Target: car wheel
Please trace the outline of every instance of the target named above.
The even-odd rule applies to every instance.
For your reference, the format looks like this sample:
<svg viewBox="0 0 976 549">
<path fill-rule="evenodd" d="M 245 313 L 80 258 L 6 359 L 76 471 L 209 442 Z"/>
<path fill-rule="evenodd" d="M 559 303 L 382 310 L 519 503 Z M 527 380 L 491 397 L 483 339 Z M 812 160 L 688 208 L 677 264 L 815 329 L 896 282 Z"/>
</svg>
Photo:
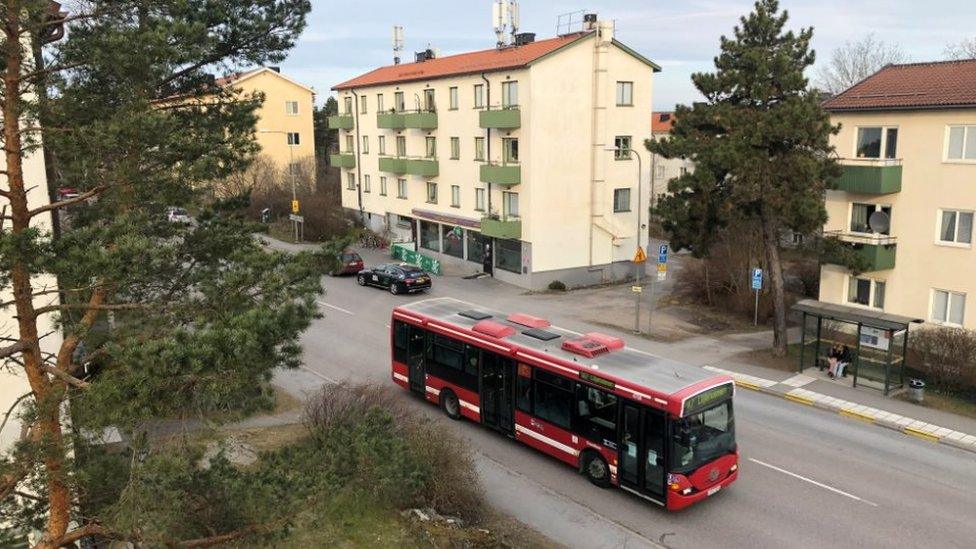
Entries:
<svg viewBox="0 0 976 549">
<path fill-rule="evenodd" d="M 398 295 L 400 292 L 400 288 L 398 283 L 394 282 L 390 285 L 389 289 L 390 293 L 394 295 Z"/>
<path fill-rule="evenodd" d="M 589 452 L 584 455 L 582 463 L 582 472 L 592 484 L 602 488 L 606 488 L 610 486 L 610 475 L 608 466 L 606 462 L 600 455 L 595 452 Z"/>
<path fill-rule="evenodd" d="M 365 275 L 360 274 L 357 278 L 357 281 L 360 286 L 366 286 L 367 282 Z"/>
<path fill-rule="evenodd" d="M 446 390 L 441 393 L 441 406 L 446 415 L 453 420 L 457 420 L 461 419 L 460 406 L 460 402 L 457 396 L 451 390 Z"/>
</svg>

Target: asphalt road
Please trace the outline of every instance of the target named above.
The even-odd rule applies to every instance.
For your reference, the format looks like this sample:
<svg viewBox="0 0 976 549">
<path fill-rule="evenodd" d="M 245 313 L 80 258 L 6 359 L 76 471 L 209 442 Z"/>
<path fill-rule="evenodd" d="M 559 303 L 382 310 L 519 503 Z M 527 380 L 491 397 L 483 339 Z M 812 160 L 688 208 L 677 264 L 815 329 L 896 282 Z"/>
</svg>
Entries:
<svg viewBox="0 0 976 549">
<path fill-rule="evenodd" d="M 736 396 L 737 436 L 741 453 L 741 475 L 735 484 L 707 501 L 679 513 L 669 513 L 618 490 L 600 490 L 561 463 L 471 423 L 442 420 L 445 429 L 453 429 L 473 445 L 488 498 L 493 504 L 560 543 L 581 547 L 635 547 L 659 544 L 671 547 L 911 547 L 976 547 L 976 455 L 912 438 L 899 433 L 757 393 L 738 391 Z M 327 292 L 319 299 L 324 318 L 316 322 L 304 337 L 306 372 L 331 380 L 370 379 L 391 385 L 388 328 L 392 306 L 412 300 L 448 296 L 509 311 L 515 310 L 544 317 L 572 329 L 587 329 L 563 308 L 547 307 L 545 296 L 525 296 L 517 289 L 492 281 L 437 277 L 432 293 L 413 296 L 394 296 L 376 288 L 360 288 L 352 277 L 323 280 Z M 393 397 L 411 401 L 425 413 L 440 417 L 437 409 L 401 391 Z M 662 351 L 654 342 L 630 339 L 627 344 L 649 351 Z M 684 347 L 676 357 L 701 365 L 694 350 Z"/>
</svg>

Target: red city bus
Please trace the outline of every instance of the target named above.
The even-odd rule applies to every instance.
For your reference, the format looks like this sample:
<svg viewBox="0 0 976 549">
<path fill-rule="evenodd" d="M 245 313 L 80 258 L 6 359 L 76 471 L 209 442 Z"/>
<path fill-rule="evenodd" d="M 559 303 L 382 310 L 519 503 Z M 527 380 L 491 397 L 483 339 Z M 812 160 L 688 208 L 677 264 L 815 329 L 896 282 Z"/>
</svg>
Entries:
<svg viewBox="0 0 976 549">
<path fill-rule="evenodd" d="M 704 369 L 663 359 L 626 347 L 622 339 L 598 333 L 580 334 L 552 326 L 546 320 L 523 314 L 507 315 L 449 298 L 436 298 L 395 308 L 392 315 L 391 334 L 393 354 L 392 381 L 440 406 L 453 419 L 465 418 L 492 428 L 577 468 L 599 487 L 618 487 L 674 511 L 709 497 L 736 480 L 738 464 L 732 405 L 734 389 L 731 377 L 711 374 Z"/>
</svg>

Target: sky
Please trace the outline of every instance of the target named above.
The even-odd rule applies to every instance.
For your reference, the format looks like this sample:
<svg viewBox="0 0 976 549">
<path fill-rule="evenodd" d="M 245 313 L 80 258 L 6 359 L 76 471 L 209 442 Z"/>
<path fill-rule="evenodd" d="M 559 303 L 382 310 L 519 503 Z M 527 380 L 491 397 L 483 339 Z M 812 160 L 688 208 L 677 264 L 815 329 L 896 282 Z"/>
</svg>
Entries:
<svg viewBox="0 0 976 549">
<path fill-rule="evenodd" d="M 492 48 L 496 42 L 491 22 L 492 0 L 314 0 L 307 29 L 282 66 L 283 73 L 316 89 L 320 103 L 331 94 L 332 85 L 392 62 L 391 28 L 398 24 L 405 28 L 404 60 L 412 59 L 413 53 L 433 46 L 443 55 Z M 596 0 L 521 0 L 521 32 L 536 32 L 539 39 L 555 36 L 558 15 L 581 9 L 616 22 L 616 38 L 662 66 L 654 81 L 654 110 L 672 110 L 675 104 L 687 104 L 700 98 L 690 81 L 691 73 L 712 70 L 721 35 L 731 35 L 739 17 L 752 10 L 751 0 Z M 857 41 L 869 33 L 889 44 L 898 44 L 912 62 L 941 60 L 947 44 L 976 36 L 976 0 L 781 0 L 781 6 L 790 12 L 789 28 L 814 27 L 813 43 L 819 65 L 847 41 Z"/>
</svg>

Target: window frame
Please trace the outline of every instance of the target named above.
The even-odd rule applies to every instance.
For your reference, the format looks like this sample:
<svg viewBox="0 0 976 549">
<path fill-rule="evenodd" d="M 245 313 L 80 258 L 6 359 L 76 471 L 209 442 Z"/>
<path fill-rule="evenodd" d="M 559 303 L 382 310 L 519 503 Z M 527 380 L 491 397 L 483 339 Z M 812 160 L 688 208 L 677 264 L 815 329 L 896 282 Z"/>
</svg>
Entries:
<svg viewBox="0 0 976 549">
<path fill-rule="evenodd" d="M 388 181 L 386 176 L 380 176 L 380 193 L 379 191 L 380 196 L 387 196 L 387 185 Z"/>
<path fill-rule="evenodd" d="M 400 199 L 404 199 L 404 200 L 408 198 L 408 186 L 406 178 L 397 178 L 397 198 Z"/>
<path fill-rule="evenodd" d="M 356 191 L 356 180 L 354 172 L 347 172 L 347 181 L 346 190 L 351 191 Z"/>
<path fill-rule="evenodd" d="M 943 159 L 943 163 L 954 164 L 976 164 L 976 158 L 966 158 L 966 146 L 971 132 L 976 134 L 976 123 L 970 124 L 947 124 L 944 136 Z M 951 132 L 953 128 L 963 128 L 962 149 L 961 158 L 953 158 L 949 157 Z M 976 136 L 972 138 L 976 141 Z"/>
<path fill-rule="evenodd" d="M 458 88 L 457 86 L 453 86 L 449 88 L 449 110 L 459 110 L 459 105 Z"/>
<path fill-rule="evenodd" d="M 377 112 L 379 113 L 383 112 L 384 108 L 384 94 L 382 93 L 377 93 Z"/>
<path fill-rule="evenodd" d="M 364 115 L 368 114 L 367 100 L 367 96 L 363 94 L 360 98 L 360 114 Z"/>
<path fill-rule="evenodd" d="M 486 188 L 475 188 L 475 204 L 474 211 L 484 212 L 486 203 Z"/>
<path fill-rule="evenodd" d="M 935 243 L 941 246 L 971 249 L 973 245 L 973 237 L 976 232 L 976 211 L 951 208 L 937 208 L 936 225 L 936 234 Z M 945 213 L 953 213 L 955 216 L 955 221 L 954 240 L 948 241 L 942 239 L 944 218 Z M 959 239 L 961 225 L 958 220 L 965 214 L 969 214 L 970 218 L 970 223 L 969 242 L 960 242 Z"/>
<path fill-rule="evenodd" d="M 405 111 L 405 97 L 403 91 L 395 91 L 394 94 L 394 112 L 400 113 Z"/>
<path fill-rule="evenodd" d="M 300 112 L 300 102 L 295 100 L 285 100 L 285 112 L 287 116 L 299 116 Z M 291 106 L 294 106 L 294 111 L 291 110 Z"/>
<path fill-rule="evenodd" d="M 893 220 L 893 207 L 889 204 L 878 204 L 867 202 L 855 202 L 853 201 L 849 203 L 848 212 L 847 228 L 851 234 L 867 236 L 890 236 L 892 229 L 890 225 L 888 231 L 884 233 L 876 233 L 872 231 L 869 225 L 870 216 L 875 212 L 887 210 L 889 218 Z M 868 213 L 866 224 L 867 232 L 855 231 L 853 227 L 853 215 L 856 205 L 873 206 L 874 210 Z"/>
<path fill-rule="evenodd" d="M 287 138 L 287 145 L 290 147 L 297 147 L 301 146 L 301 132 L 286 132 Z"/>
<path fill-rule="evenodd" d="M 386 143 L 384 135 L 378 135 L 378 155 L 385 156 L 386 154 Z"/>
<path fill-rule="evenodd" d="M 887 154 L 889 131 L 894 130 L 900 135 L 900 126 L 896 125 L 857 125 L 855 129 L 853 144 L 852 159 L 858 159 L 868 161 L 890 161 L 898 159 L 897 148 L 899 137 L 896 137 L 896 149 L 893 156 L 888 157 Z M 879 145 L 879 157 L 858 156 L 858 149 L 861 131 L 866 129 L 880 129 L 881 133 L 881 137 Z"/>
<path fill-rule="evenodd" d="M 515 137 L 506 137 L 502 139 L 502 165 L 519 164 L 519 138 Z"/>
<path fill-rule="evenodd" d="M 475 84 L 473 88 L 474 102 L 474 109 L 480 109 L 484 108 L 484 84 Z"/>
<path fill-rule="evenodd" d="M 861 276 L 847 275 L 846 280 L 844 302 L 845 305 L 867 309 L 884 311 L 885 302 L 887 291 L 887 281 L 868 277 Z M 850 300 L 850 295 L 851 283 L 856 280 L 861 281 L 866 281 L 870 283 L 866 304 Z M 879 283 L 881 286 L 882 302 L 880 306 L 877 305 L 878 289 Z"/>
<path fill-rule="evenodd" d="M 450 160 L 460 160 L 460 137 L 450 137 L 450 145 L 451 149 Z"/>
<path fill-rule="evenodd" d="M 460 208 L 460 185 L 451 185 L 451 207 Z"/>
<path fill-rule="evenodd" d="M 501 104 L 503 109 L 511 109 L 519 107 L 519 82 L 516 80 L 503 81 L 501 86 L 502 100 Z M 512 95 L 514 95 L 514 102 L 512 102 Z"/>
<path fill-rule="evenodd" d="M 634 107 L 634 81 L 617 81 L 615 102 L 617 107 Z M 621 102 L 626 100 L 625 93 L 621 92 L 626 89 L 629 84 L 629 102 Z"/>
<path fill-rule="evenodd" d="M 435 136 L 425 136 L 425 146 L 424 159 L 437 159 L 437 145 Z"/>
<path fill-rule="evenodd" d="M 371 191 L 371 181 L 370 174 L 363 174 L 363 192 L 366 193 L 370 193 Z"/>
<path fill-rule="evenodd" d="M 485 138 L 480 136 L 473 138 L 475 139 L 475 143 L 474 160 L 483 162 L 485 159 Z"/>
<path fill-rule="evenodd" d="M 614 213 L 628 213 L 632 212 L 632 205 L 631 207 L 632 199 L 632 190 L 629 186 L 624 188 L 615 188 L 613 191 L 613 209 Z M 618 193 L 623 193 L 621 192 L 626 191 L 627 200 L 626 201 L 626 209 L 618 209 Z"/>
<path fill-rule="evenodd" d="M 437 204 L 438 200 L 438 184 L 435 182 L 431 182 L 429 180 L 426 184 L 426 204 Z"/>
<path fill-rule="evenodd" d="M 520 217 L 519 193 L 511 191 L 502 191 L 502 206 L 503 218 L 510 218 L 519 219 Z M 513 214 L 511 211 L 510 204 L 513 197 L 514 197 L 515 211 Z"/>
<path fill-rule="evenodd" d="M 966 305 L 966 299 L 969 295 L 965 292 L 960 292 L 939 288 L 932 288 L 930 292 L 929 321 L 939 325 L 955 327 L 964 327 L 965 323 Z M 936 319 L 934 315 L 935 298 L 937 293 L 942 293 L 946 294 L 946 301 L 945 320 Z M 962 315 L 960 323 L 951 322 L 950 319 L 952 315 L 952 299 L 953 295 L 962 296 Z"/>
<path fill-rule="evenodd" d="M 633 136 L 627 135 L 619 135 L 614 137 L 614 160 L 619 161 L 632 159 L 633 143 Z M 622 146 L 626 140 L 627 147 Z"/>
<path fill-rule="evenodd" d="M 369 154 L 369 140 L 368 136 L 364 135 L 362 137 L 362 145 L 361 154 Z"/>
</svg>

